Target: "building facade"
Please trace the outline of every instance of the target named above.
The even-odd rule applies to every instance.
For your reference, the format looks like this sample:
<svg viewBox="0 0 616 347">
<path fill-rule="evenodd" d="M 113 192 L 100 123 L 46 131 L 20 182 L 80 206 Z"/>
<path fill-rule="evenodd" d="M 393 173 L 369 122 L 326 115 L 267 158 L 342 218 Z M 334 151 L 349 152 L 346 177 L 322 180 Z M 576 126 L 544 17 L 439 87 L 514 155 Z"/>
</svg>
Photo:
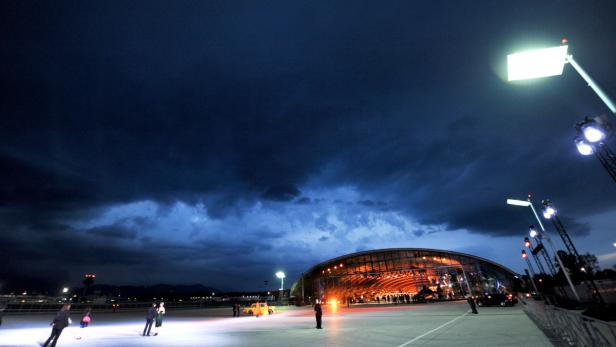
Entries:
<svg viewBox="0 0 616 347">
<path fill-rule="evenodd" d="M 346 255 L 317 264 L 304 273 L 291 289 L 298 303 L 312 303 L 316 299 L 328 302 L 390 302 L 391 298 L 408 301 L 420 294 L 428 294 L 431 300 L 461 299 L 468 293 L 475 295 L 486 293 L 508 293 L 516 290 L 519 276 L 508 268 L 486 259 L 463 253 L 431 249 L 406 248 L 365 251 Z"/>
</svg>

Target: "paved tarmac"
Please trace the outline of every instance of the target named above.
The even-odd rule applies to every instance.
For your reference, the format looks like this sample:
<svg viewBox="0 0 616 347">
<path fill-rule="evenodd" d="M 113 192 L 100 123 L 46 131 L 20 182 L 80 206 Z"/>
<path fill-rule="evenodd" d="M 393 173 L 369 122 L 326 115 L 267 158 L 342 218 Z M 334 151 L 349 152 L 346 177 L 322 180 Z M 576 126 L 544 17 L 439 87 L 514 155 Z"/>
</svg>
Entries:
<svg viewBox="0 0 616 347">
<path fill-rule="evenodd" d="M 525 314 L 520 307 L 497 307 L 481 308 L 478 315 L 468 314 L 468 305 L 464 302 L 439 303 L 391 306 L 333 307 L 325 307 L 322 330 L 316 330 L 312 308 L 289 308 L 273 316 L 232 318 L 230 309 L 216 309 L 169 311 L 158 336 L 144 337 L 140 335 L 144 325 L 144 313 L 136 312 L 93 314 L 91 327 L 80 329 L 76 323 L 65 330 L 59 340 L 58 346 L 118 347 L 147 346 L 214 346 L 218 347 L 237 346 L 266 346 L 270 347 L 287 346 L 307 347 L 344 346 L 360 347 L 453 346 L 459 347 L 472 346 L 553 346 L 548 339 Z M 48 323 L 54 315 L 28 315 L 6 316 L 0 330 L 0 346 L 37 346 L 45 340 L 51 330 Z M 73 321 L 79 321 L 79 314 L 73 314 Z M 82 339 L 75 339 L 82 334 Z"/>
</svg>

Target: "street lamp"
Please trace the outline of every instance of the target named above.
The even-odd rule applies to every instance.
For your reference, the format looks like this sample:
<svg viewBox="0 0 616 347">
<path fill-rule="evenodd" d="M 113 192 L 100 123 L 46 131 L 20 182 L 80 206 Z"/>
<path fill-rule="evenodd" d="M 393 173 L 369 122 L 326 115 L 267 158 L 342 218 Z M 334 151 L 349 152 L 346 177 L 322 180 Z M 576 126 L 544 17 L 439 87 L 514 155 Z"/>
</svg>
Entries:
<svg viewBox="0 0 616 347">
<path fill-rule="evenodd" d="M 574 138 L 574 142 L 580 154 L 586 156 L 594 154 L 614 181 L 616 181 L 616 155 L 609 147 L 605 141 L 612 133 L 611 127 L 605 116 L 599 116 L 592 119 L 586 118 L 582 121 L 576 124 L 578 135 Z"/>
<path fill-rule="evenodd" d="M 284 290 L 284 278 L 286 277 L 284 272 L 280 271 L 279 271 L 275 274 L 277 278 L 281 279 L 281 285 L 280 290 Z"/>
<path fill-rule="evenodd" d="M 544 215 L 545 219 L 551 219 L 555 228 L 558 232 L 569 253 L 574 256 L 577 261 L 583 266 L 585 265 L 585 261 L 579 254 L 573 242 L 557 214 L 555 209 L 549 199 L 542 200 Z M 589 276 L 585 282 L 588 286 L 588 287 L 601 304 L 605 303 L 602 296 L 599 291 L 599 290 L 591 276 Z M 566 273 L 566 271 L 563 267 L 563 272 Z"/>
<path fill-rule="evenodd" d="M 64 294 L 68 293 L 69 289 L 70 288 L 65 287 L 62 289 L 62 293 Z"/>
<path fill-rule="evenodd" d="M 563 271 L 563 273 L 575 297 L 578 302 L 581 302 L 580 298 L 567 271 L 566 271 L 562 260 L 558 254 L 557 249 L 549 235 L 545 229 L 535 209 L 531 199 L 531 195 L 529 193 L 527 201 L 521 200 L 511 199 L 507 199 L 507 204 L 517 206 L 530 207 L 535 217 L 539 224 L 543 234 L 548 242 L 552 248 L 558 263 Z"/>
<path fill-rule="evenodd" d="M 540 294 L 540 293 L 534 281 L 534 277 L 535 275 L 533 267 L 528 258 L 528 256 L 525 250 L 522 250 L 521 253 L 522 258 L 526 261 L 530 272 L 529 277 L 530 280 L 533 287 L 534 288 L 536 293 Z"/>
<path fill-rule="evenodd" d="M 567 51 L 568 50 L 567 39 L 562 39 L 562 46 L 533 50 L 507 55 L 508 69 L 508 80 L 510 81 L 531 79 L 552 76 L 561 75 L 564 69 L 564 65 L 568 63 L 573 67 L 607 106 L 612 113 L 616 114 L 616 107 L 614 103 L 580 66 Z"/>
</svg>

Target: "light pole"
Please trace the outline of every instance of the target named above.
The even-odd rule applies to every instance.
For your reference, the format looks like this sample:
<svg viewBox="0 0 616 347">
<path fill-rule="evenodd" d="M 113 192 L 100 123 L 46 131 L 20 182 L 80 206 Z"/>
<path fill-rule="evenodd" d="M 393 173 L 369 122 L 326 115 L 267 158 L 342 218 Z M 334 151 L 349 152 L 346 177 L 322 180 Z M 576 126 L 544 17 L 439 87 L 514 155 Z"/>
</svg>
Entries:
<svg viewBox="0 0 616 347">
<path fill-rule="evenodd" d="M 570 287 L 574 295 L 575 299 L 579 302 L 581 301 L 573 283 L 568 273 L 564 267 L 562 260 L 558 254 L 557 249 L 549 235 L 545 229 L 536 211 L 532 202 L 530 193 L 526 201 L 522 200 L 511 199 L 507 199 L 507 204 L 517 206 L 530 207 L 533 213 L 541 228 L 543 235 L 551 246 L 557 260 Z"/>
<path fill-rule="evenodd" d="M 284 278 L 286 277 L 284 272 L 280 271 L 279 271 L 275 274 L 277 278 L 281 279 L 281 285 L 280 289 L 281 291 L 284 290 Z"/>
<path fill-rule="evenodd" d="M 525 250 L 522 250 L 521 253 L 522 257 L 527 263 L 530 273 L 529 277 L 534 289 L 535 289 L 535 292 L 540 295 L 540 293 L 534 281 L 534 271 L 526 253 Z"/>
<path fill-rule="evenodd" d="M 616 183 L 616 155 L 609 147 L 605 141 L 612 133 L 611 126 L 604 116 L 599 116 L 592 119 L 586 118 L 582 121 L 576 124 L 576 128 L 578 135 L 574 138 L 574 142 L 579 153 L 585 156 L 594 154 L 611 177 Z"/>
<path fill-rule="evenodd" d="M 585 261 L 579 254 L 574 244 L 564 226 L 558 216 L 557 211 L 550 200 L 546 199 L 542 201 L 544 218 L 552 221 L 554 226 L 560 235 L 569 253 L 573 255 L 578 263 L 584 268 L 585 266 Z M 592 278 L 592 273 L 588 276 L 583 276 L 587 279 L 585 282 L 593 294 L 601 304 L 605 304 L 596 284 Z M 567 271 L 564 268 L 563 272 Z"/>
<path fill-rule="evenodd" d="M 530 250 L 532 255 L 534 259 L 539 271 L 539 274 L 543 274 L 547 275 L 547 273 L 544 268 L 543 265 L 537 255 L 538 252 L 535 252 L 535 251 L 529 238 L 525 236 L 524 241 L 524 243 L 526 247 Z"/>
<path fill-rule="evenodd" d="M 614 103 L 574 59 L 573 56 L 567 53 L 568 47 L 566 39 L 562 39 L 562 46 L 534 50 L 511 54 L 507 56 L 508 66 L 508 81 L 531 79 L 550 76 L 561 75 L 564 69 L 564 65 L 568 63 L 573 67 L 606 105 L 614 115 L 616 112 L 616 107 Z"/>
</svg>

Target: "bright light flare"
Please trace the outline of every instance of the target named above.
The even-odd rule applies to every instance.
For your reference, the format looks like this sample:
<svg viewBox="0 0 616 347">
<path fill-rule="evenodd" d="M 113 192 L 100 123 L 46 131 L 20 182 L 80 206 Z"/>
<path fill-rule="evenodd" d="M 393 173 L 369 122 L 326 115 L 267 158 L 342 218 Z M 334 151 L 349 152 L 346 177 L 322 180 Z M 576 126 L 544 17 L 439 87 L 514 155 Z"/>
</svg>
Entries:
<svg viewBox="0 0 616 347">
<path fill-rule="evenodd" d="M 582 132 L 586 140 L 591 143 L 595 143 L 604 140 L 606 137 L 606 133 L 598 126 L 594 124 L 587 124 L 582 127 Z"/>
<path fill-rule="evenodd" d="M 527 207 L 530 206 L 530 202 L 528 201 L 512 199 L 507 199 L 507 204 L 511 205 Z"/>
<path fill-rule="evenodd" d="M 574 142 L 579 153 L 585 156 L 591 155 L 594 154 L 594 149 L 592 145 L 591 145 L 582 138 L 578 137 L 574 138 Z"/>
<path fill-rule="evenodd" d="M 545 217 L 543 218 L 550 219 L 556 214 L 556 210 L 551 206 L 546 206 L 543 211 L 543 215 Z"/>
<path fill-rule="evenodd" d="M 275 273 L 277 274 L 275 274 L 277 278 L 281 279 L 285 278 L 285 273 L 281 271 L 277 272 Z"/>
<path fill-rule="evenodd" d="M 563 74 L 564 65 L 566 62 L 568 45 L 534 50 L 511 54 L 507 55 L 508 69 L 508 79 L 509 81 L 530 79 L 544 77 L 559 75 Z"/>
<path fill-rule="evenodd" d="M 529 233 L 530 237 L 534 238 L 538 236 L 538 234 L 537 230 L 533 227 L 532 226 L 529 230 Z"/>
</svg>

